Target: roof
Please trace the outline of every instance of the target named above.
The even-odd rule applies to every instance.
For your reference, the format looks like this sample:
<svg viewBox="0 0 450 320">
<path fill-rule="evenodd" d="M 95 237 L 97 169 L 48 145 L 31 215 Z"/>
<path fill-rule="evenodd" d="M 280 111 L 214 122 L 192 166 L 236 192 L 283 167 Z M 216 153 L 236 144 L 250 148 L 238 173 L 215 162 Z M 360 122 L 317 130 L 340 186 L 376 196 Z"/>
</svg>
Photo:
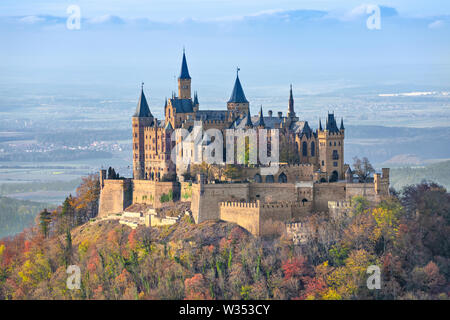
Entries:
<svg viewBox="0 0 450 320">
<path fill-rule="evenodd" d="M 230 98 L 228 102 L 229 103 L 248 103 L 241 85 L 238 74 L 237 74 L 233 90 Z"/>
<path fill-rule="evenodd" d="M 183 50 L 183 54 L 181 70 L 179 78 L 182 79 L 191 79 L 191 78 L 189 74 L 188 68 L 186 60 L 185 52 Z"/>
<path fill-rule="evenodd" d="M 265 127 L 264 118 L 263 113 L 262 106 L 261 106 L 258 120 L 257 121 L 255 124 L 256 126 L 261 127 Z"/>
<path fill-rule="evenodd" d="M 176 111 L 176 113 L 191 113 L 195 112 L 193 110 L 192 100 L 190 99 L 186 99 L 172 98 L 170 99 L 169 99 L 171 104 Z"/>
<path fill-rule="evenodd" d="M 338 133 L 339 131 L 335 118 L 333 113 L 329 113 L 328 116 L 326 124 L 326 130 L 328 130 L 330 132 Z"/>
<path fill-rule="evenodd" d="M 219 110 L 200 110 L 196 112 L 196 120 L 218 120 L 223 121 L 227 120 L 229 115 L 229 111 Z"/>
<path fill-rule="evenodd" d="M 136 110 L 135 115 L 134 113 L 133 117 L 153 117 L 150 111 L 145 95 L 143 91 L 143 88 L 141 88 L 141 93 Z"/>
</svg>

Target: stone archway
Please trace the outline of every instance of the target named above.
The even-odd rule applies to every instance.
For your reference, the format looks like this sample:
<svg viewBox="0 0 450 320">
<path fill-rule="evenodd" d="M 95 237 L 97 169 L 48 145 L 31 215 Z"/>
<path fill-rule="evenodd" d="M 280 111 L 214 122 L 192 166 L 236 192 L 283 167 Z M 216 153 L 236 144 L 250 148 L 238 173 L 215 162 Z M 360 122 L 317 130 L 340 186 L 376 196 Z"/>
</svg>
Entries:
<svg viewBox="0 0 450 320">
<path fill-rule="evenodd" d="M 257 183 L 262 183 L 262 179 L 261 175 L 257 173 L 258 174 L 255 174 L 254 178 L 254 182 Z"/>
<path fill-rule="evenodd" d="M 329 179 L 330 182 L 337 182 L 339 177 L 338 173 L 335 169 L 332 173 L 332 174 Z"/>
<path fill-rule="evenodd" d="M 267 175 L 265 179 L 265 182 L 268 183 L 274 183 L 274 176 L 272 175 Z"/>
</svg>

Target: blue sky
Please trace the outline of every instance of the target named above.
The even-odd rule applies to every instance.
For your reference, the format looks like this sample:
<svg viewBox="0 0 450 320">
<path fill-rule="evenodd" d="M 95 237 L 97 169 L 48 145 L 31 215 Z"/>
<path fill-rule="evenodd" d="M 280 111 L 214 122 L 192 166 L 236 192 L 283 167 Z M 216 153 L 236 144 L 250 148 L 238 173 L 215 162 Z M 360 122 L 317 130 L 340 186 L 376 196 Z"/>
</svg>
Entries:
<svg viewBox="0 0 450 320">
<path fill-rule="evenodd" d="M 189 66 L 194 86 L 207 99 L 226 99 L 233 83 L 236 65 L 241 68 L 241 77 L 248 96 L 264 96 L 282 94 L 292 82 L 299 94 L 315 94 L 357 87 L 409 86 L 413 91 L 434 87 L 450 87 L 450 1 L 423 1 L 405 0 L 372 2 L 316 0 L 312 1 L 275 1 L 259 0 L 204 1 L 200 0 L 186 1 L 91 0 L 73 1 L 1 0 L 0 5 L 0 83 L 17 89 L 26 84 L 49 91 L 64 85 L 73 88 L 84 85 L 105 95 L 132 96 L 142 80 L 160 102 L 175 88 L 174 78 L 179 71 L 182 48 L 186 47 Z M 366 26 L 367 14 L 364 8 L 371 3 L 381 6 L 381 30 L 368 30 Z M 71 4 L 80 5 L 82 16 L 81 30 L 66 29 L 66 9 Z"/>
</svg>

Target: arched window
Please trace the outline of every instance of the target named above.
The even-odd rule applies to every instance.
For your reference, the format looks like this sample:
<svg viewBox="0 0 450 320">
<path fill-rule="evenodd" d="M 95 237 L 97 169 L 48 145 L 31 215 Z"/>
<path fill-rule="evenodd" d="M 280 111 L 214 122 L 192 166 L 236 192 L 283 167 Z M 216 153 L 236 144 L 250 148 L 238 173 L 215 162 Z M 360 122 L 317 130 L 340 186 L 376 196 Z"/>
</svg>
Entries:
<svg viewBox="0 0 450 320">
<path fill-rule="evenodd" d="M 262 182 L 262 178 L 260 174 L 255 174 L 254 178 L 254 182 L 256 183 L 260 183 Z"/>
<path fill-rule="evenodd" d="M 302 154 L 305 158 L 307 155 L 307 142 L 304 141 L 302 144 Z"/>
<path fill-rule="evenodd" d="M 287 176 L 283 173 L 281 173 L 278 178 L 278 183 L 287 183 Z"/>
<path fill-rule="evenodd" d="M 337 160 L 339 159 L 339 155 L 337 150 L 333 150 L 332 158 L 333 160 Z"/>
<path fill-rule="evenodd" d="M 314 141 L 312 142 L 311 143 L 311 156 L 314 157 L 315 155 L 315 145 Z"/>
<path fill-rule="evenodd" d="M 267 176 L 266 177 L 265 182 L 268 183 L 274 183 L 274 177 L 273 175 L 269 175 Z"/>
</svg>

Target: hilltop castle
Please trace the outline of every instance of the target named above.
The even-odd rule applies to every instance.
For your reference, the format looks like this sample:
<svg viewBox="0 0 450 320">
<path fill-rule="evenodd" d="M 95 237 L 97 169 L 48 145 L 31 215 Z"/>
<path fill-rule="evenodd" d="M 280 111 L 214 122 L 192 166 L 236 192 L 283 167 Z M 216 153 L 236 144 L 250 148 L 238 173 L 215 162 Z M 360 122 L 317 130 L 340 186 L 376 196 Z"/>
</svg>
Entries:
<svg viewBox="0 0 450 320">
<path fill-rule="evenodd" d="M 257 236 L 270 233 L 274 222 L 292 222 L 315 212 L 334 212 L 339 204 L 343 205 L 357 195 L 362 195 L 375 203 L 389 195 L 389 169 L 382 169 L 382 175 L 376 173 L 372 180 L 361 183 L 356 182 L 349 166 L 344 163 L 344 145 L 345 131 L 343 118 L 338 126 L 334 113 L 328 113 L 324 127 L 319 119 L 318 129 L 313 130 L 307 120 L 300 120 L 295 111 L 291 85 L 286 116 L 279 112 L 274 116 L 271 111 L 265 116 L 261 105 L 259 115 L 252 116 L 249 104 L 240 81 L 238 68 L 232 92 L 225 110 L 205 110 L 200 107 L 198 93 L 192 94 L 191 79 L 184 51 L 178 82 L 178 93 L 165 101 L 164 110 L 165 120 L 156 119 L 151 112 L 142 86 L 137 108 L 132 118 L 133 150 L 133 179 L 107 179 L 105 169 L 100 172 L 101 193 L 99 217 L 120 213 L 130 206 L 139 205 L 141 215 L 149 215 L 147 211 L 181 202 L 190 202 L 191 211 L 196 223 L 211 219 L 219 219 L 237 223 Z M 234 167 L 239 174 L 224 176 L 223 172 L 227 167 L 223 165 L 211 165 L 206 176 L 203 171 L 197 176 L 192 177 L 193 166 L 177 160 L 187 153 L 194 154 L 196 146 L 183 140 L 182 136 L 175 134 L 179 128 L 191 133 L 200 124 L 203 130 L 216 129 L 226 136 L 229 129 L 245 131 L 257 129 L 279 130 L 279 168 L 275 174 L 262 175 L 259 162 L 253 165 L 243 163 Z M 177 143 L 183 146 L 176 151 L 176 161 L 170 155 Z"/>
</svg>

